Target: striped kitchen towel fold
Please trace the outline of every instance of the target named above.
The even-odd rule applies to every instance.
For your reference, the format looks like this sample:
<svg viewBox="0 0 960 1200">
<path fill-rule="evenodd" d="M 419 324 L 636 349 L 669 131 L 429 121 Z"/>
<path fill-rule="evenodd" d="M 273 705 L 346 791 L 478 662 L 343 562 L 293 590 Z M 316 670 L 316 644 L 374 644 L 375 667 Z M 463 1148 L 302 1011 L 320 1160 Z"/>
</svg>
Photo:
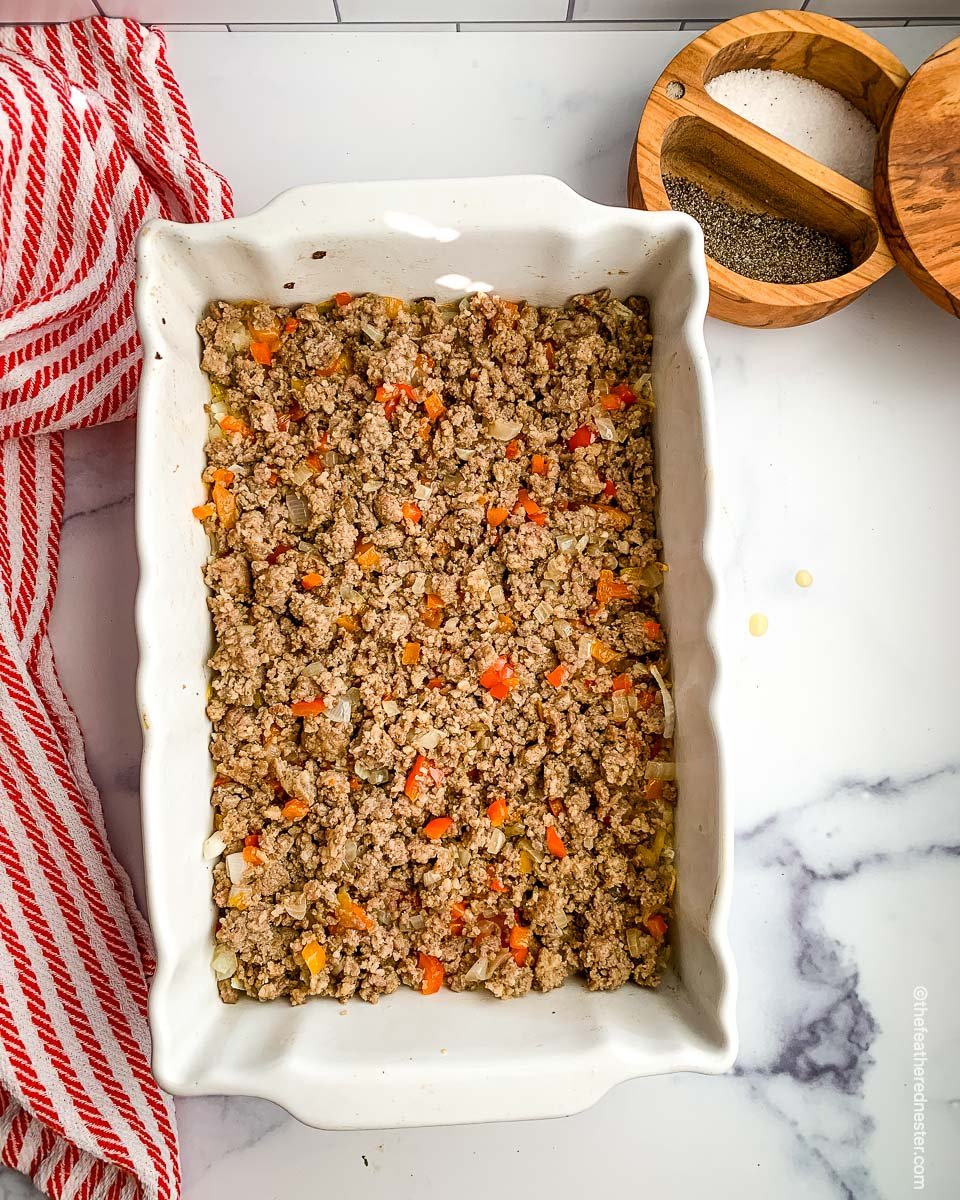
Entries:
<svg viewBox="0 0 960 1200">
<path fill-rule="evenodd" d="M 134 242 L 142 223 L 155 215 L 185 221 L 220 219 L 233 210 L 229 187 L 201 160 L 186 108 L 167 61 L 163 35 L 130 21 L 96 18 L 68 25 L 0 28 L 0 1162 L 28 1174 L 45 1194 L 65 1200 L 177 1198 L 180 1181 L 174 1106 L 150 1075 L 146 1004 L 151 955 L 149 932 L 135 905 L 130 883 L 107 845 L 98 796 L 87 769 L 80 730 L 57 678 L 48 632 L 64 497 L 62 430 L 130 416 L 134 409 L 141 354 L 133 316 Z"/>
</svg>

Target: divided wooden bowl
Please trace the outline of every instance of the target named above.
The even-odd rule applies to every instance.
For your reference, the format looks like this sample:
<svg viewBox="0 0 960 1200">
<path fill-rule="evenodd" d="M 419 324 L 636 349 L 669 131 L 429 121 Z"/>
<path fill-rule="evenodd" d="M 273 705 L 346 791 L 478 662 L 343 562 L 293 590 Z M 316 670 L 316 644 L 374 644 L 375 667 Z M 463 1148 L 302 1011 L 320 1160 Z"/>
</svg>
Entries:
<svg viewBox="0 0 960 1200">
<path fill-rule="evenodd" d="M 780 70 L 811 79 L 842 94 L 878 127 L 910 76 L 901 62 L 866 32 L 829 17 L 799 11 L 773 10 L 749 14 L 715 26 L 684 48 L 670 63 L 653 88 L 642 115 L 628 173 L 629 205 L 647 210 L 671 210 L 662 176 L 682 175 L 736 208 L 790 219 L 825 231 L 849 248 L 854 266 L 847 274 L 821 282 L 797 285 L 771 284 L 747 278 L 707 257 L 711 289 L 709 314 L 745 326 L 786 327 L 808 323 L 846 306 L 895 265 L 878 223 L 873 194 L 711 99 L 705 85 L 720 74 L 747 68 Z"/>
</svg>

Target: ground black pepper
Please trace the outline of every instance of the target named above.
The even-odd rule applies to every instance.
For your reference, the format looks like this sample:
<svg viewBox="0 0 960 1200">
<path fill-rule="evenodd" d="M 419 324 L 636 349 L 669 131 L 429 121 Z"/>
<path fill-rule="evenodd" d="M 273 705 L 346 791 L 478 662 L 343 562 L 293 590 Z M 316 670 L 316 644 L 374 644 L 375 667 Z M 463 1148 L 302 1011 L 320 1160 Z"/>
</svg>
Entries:
<svg viewBox="0 0 960 1200">
<path fill-rule="evenodd" d="M 664 176 L 664 186 L 674 210 L 685 212 L 695 218 L 703 229 L 706 254 L 722 265 L 744 276 L 760 281 L 781 284 L 804 284 L 834 278 L 850 271 L 853 265 L 849 250 L 828 234 L 791 220 L 737 209 L 709 193 L 690 180 L 680 176 Z"/>
</svg>

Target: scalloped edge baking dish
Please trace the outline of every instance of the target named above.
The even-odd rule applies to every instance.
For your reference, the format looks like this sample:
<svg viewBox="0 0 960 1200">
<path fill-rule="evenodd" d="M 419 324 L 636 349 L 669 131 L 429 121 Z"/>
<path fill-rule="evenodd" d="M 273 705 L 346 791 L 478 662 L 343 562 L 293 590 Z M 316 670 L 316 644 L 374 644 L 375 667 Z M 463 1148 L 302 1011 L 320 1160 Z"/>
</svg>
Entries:
<svg viewBox="0 0 960 1200">
<path fill-rule="evenodd" d="M 136 614 L 140 654 L 138 694 L 144 737 L 142 807 L 149 909 L 158 957 L 149 1003 L 155 1077 L 173 1094 L 247 1094 L 271 1099 L 305 1122 L 327 1128 L 362 1128 L 544 1117 L 578 1112 L 627 1078 L 683 1070 L 722 1073 L 735 1059 L 735 971 L 726 931 L 731 879 L 732 821 L 724 796 L 713 712 L 716 621 L 711 492 L 715 478 L 711 383 L 703 334 L 708 288 L 700 228 L 685 215 L 640 212 L 596 205 L 550 177 L 313 185 L 287 192 L 253 215 L 212 225 L 150 221 L 139 237 L 136 310 L 144 351 L 138 423 L 136 520 L 140 575 Z M 670 566 L 664 598 L 678 714 L 677 888 L 674 969 L 656 993 L 630 986 L 609 994 L 591 993 L 573 980 L 559 990 L 502 1003 L 483 995 L 442 993 L 428 999 L 404 988 L 375 1006 L 314 1001 L 294 1010 L 284 1003 L 222 1005 L 211 973 L 211 869 L 199 852 L 211 826 L 209 727 L 204 711 L 211 632 L 201 571 L 209 547 L 190 507 L 201 502 L 208 385 L 200 370 L 196 323 L 209 299 L 258 297 L 288 305 L 343 291 L 451 297 L 487 285 L 502 294 L 550 304 L 605 284 L 618 294 L 645 293 L 652 305 L 661 532 Z"/>
</svg>

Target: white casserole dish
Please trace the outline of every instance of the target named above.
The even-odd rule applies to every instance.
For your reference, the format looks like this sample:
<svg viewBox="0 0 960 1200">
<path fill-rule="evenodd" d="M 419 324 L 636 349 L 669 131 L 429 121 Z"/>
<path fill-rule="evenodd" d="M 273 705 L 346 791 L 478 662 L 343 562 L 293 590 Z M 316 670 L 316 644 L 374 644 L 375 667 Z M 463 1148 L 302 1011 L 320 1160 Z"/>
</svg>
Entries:
<svg viewBox="0 0 960 1200">
<path fill-rule="evenodd" d="M 146 358 L 140 389 L 137 468 L 139 702 L 144 732 L 142 803 L 148 895 L 158 963 L 149 998 L 154 1071 L 160 1084 L 175 1094 L 249 1094 L 272 1099 L 305 1122 L 332 1129 L 546 1117 L 580 1111 L 626 1078 L 680 1070 L 724 1072 L 735 1058 L 734 968 L 726 933 L 732 850 L 732 819 L 723 797 L 719 753 L 711 710 L 716 671 L 712 637 L 715 621 L 710 492 L 714 474 L 710 378 L 702 331 L 708 291 L 700 228 L 686 216 L 608 208 L 589 202 L 549 177 L 310 186 L 286 193 L 252 216 L 217 224 L 183 225 L 156 220 L 144 228 L 138 243 L 137 315 Z M 209 384 L 200 371 L 196 323 L 210 299 L 259 298 L 289 305 L 343 291 L 451 298 L 480 285 L 539 303 L 562 303 L 573 293 L 610 285 L 617 295 L 645 294 L 652 305 L 661 532 L 670 569 L 664 594 L 678 716 L 677 868 L 674 971 L 656 993 L 629 985 L 613 994 L 590 993 L 573 980 L 559 990 L 503 1002 L 483 994 L 442 992 L 428 999 L 405 988 L 374 1006 L 315 1000 L 295 1009 L 282 1002 L 221 1004 L 212 975 L 211 867 L 200 854 L 211 827 L 209 727 L 204 711 L 211 630 L 201 572 L 209 544 L 190 507 L 201 502 Z"/>
</svg>

